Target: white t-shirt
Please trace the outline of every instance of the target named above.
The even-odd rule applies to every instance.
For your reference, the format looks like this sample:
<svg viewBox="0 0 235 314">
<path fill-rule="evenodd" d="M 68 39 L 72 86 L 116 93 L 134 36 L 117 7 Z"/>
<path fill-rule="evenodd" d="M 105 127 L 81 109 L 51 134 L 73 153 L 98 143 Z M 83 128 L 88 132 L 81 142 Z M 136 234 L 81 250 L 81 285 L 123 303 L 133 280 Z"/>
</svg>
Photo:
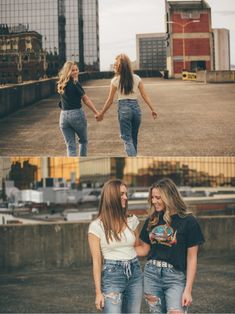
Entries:
<svg viewBox="0 0 235 314">
<path fill-rule="evenodd" d="M 129 229 L 126 226 L 125 230 L 121 234 L 121 239 L 122 240 L 118 241 L 114 239 L 111 241 L 110 239 L 108 244 L 106 240 L 103 224 L 102 222 L 98 217 L 96 220 L 92 221 L 89 227 L 88 233 L 92 233 L 100 239 L 100 243 L 102 254 L 105 259 L 116 260 L 128 260 L 132 259 L 137 256 L 134 246 L 136 238 L 134 232 L 133 232 L 136 228 L 138 226 L 139 222 L 138 218 L 134 215 L 127 218 L 127 222 Z"/>
<path fill-rule="evenodd" d="M 125 99 L 137 99 L 138 93 L 138 87 L 141 80 L 141 79 L 138 75 L 134 74 L 133 75 L 134 82 L 133 87 L 133 93 L 126 95 L 122 93 L 121 92 L 119 86 L 120 77 L 119 75 L 114 77 L 111 81 L 111 84 L 117 88 L 118 98 L 118 100 Z"/>
</svg>

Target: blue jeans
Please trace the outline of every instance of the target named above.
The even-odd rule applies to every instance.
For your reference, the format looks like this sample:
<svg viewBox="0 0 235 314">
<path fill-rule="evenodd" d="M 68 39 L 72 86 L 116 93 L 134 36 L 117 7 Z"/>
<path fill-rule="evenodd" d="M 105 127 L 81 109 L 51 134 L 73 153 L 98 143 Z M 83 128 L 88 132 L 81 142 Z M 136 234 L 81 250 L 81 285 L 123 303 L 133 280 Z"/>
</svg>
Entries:
<svg viewBox="0 0 235 314">
<path fill-rule="evenodd" d="M 185 310 L 181 304 L 181 300 L 182 296 L 185 286 L 186 280 L 184 272 L 176 270 L 175 268 L 168 268 L 158 267 L 152 264 L 151 265 L 151 261 L 148 261 L 145 266 L 144 271 L 144 289 L 145 299 L 149 308 L 149 312 L 158 313 L 167 313 L 171 310 L 178 310 L 184 312 Z"/>
<path fill-rule="evenodd" d="M 104 313 L 140 313 L 141 304 L 142 296 L 142 273 L 140 265 L 138 259 L 134 257 L 134 259 L 127 261 L 104 260 L 104 263 L 102 273 L 102 292 L 104 296 L 105 300 L 104 305 Z"/>
<path fill-rule="evenodd" d="M 121 138 L 122 138 L 124 142 L 125 150 L 128 156 L 136 156 L 137 154 L 138 133 L 141 122 L 141 113 L 139 105 L 137 101 L 138 100 L 130 99 L 126 99 L 124 100 L 119 100 L 118 103 L 118 116 L 120 128 Z"/>
<path fill-rule="evenodd" d="M 76 151 L 76 135 L 78 136 L 79 140 L 79 156 L 87 156 L 87 146 L 88 142 L 87 135 L 87 122 L 85 114 L 82 108 L 81 109 L 67 110 L 62 110 L 60 116 L 60 128 L 63 135 L 67 148 L 67 155 L 70 156 L 77 156 Z"/>
</svg>

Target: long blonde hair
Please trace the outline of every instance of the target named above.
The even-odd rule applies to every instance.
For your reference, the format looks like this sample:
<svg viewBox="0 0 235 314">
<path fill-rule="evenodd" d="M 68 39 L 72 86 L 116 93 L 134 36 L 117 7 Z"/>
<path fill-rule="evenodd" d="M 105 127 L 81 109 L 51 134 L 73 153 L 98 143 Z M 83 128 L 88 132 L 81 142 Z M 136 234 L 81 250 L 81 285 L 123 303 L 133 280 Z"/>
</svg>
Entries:
<svg viewBox="0 0 235 314">
<path fill-rule="evenodd" d="M 115 240 L 120 241 L 120 234 L 124 226 L 127 226 L 127 202 L 125 208 L 122 207 L 121 198 L 121 194 L 120 189 L 122 185 L 127 186 L 124 182 L 118 179 L 110 180 L 104 184 L 101 194 L 101 199 L 100 199 L 98 216 L 101 220 L 103 224 L 106 238 L 107 242 L 108 242 L 114 238 Z"/>
<path fill-rule="evenodd" d="M 153 189 L 157 189 L 160 195 L 165 207 L 163 218 L 166 223 L 170 225 L 171 223 L 171 215 L 175 213 L 177 213 L 180 217 L 184 217 L 191 213 L 187 211 L 187 207 L 180 194 L 175 184 L 171 179 L 167 178 L 164 178 L 155 183 L 150 187 L 149 192 L 148 200 L 150 207 L 150 216 L 148 228 L 150 228 L 158 223 L 159 219 L 159 213 L 156 211 L 154 206 L 152 202 L 152 193 Z"/>
<path fill-rule="evenodd" d="M 131 65 L 131 62 L 129 58 L 126 54 L 120 54 L 116 57 L 117 63 L 118 61 L 117 74 L 120 75 L 119 87 L 121 91 L 122 94 L 123 92 L 126 96 L 127 95 L 133 92 L 134 81 L 133 77 L 133 73 Z"/>
<path fill-rule="evenodd" d="M 59 73 L 59 79 L 57 83 L 57 90 L 59 94 L 63 94 L 64 92 L 65 87 L 69 80 L 71 75 L 73 65 L 77 65 L 76 62 L 72 61 L 66 61 Z"/>
</svg>

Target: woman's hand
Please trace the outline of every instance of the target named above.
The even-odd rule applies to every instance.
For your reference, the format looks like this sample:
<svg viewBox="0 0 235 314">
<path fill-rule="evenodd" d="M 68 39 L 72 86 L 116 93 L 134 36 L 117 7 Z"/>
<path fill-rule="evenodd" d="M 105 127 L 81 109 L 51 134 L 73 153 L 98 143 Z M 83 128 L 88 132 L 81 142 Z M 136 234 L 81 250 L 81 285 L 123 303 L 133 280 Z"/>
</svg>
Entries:
<svg viewBox="0 0 235 314">
<path fill-rule="evenodd" d="M 187 307 L 191 305 L 192 303 L 192 295 L 190 291 L 186 289 L 185 289 L 182 296 L 182 305 L 183 307 Z"/>
<path fill-rule="evenodd" d="M 154 121 L 156 119 L 158 115 L 157 112 L 156 113 L 153 109 L 152 114 Z"/>
<path fill-rule="evenodd" d="M 98 122 L 103 120 L 103 114 L 101 113 L 99 113 L 95 115 L 95 117 Z"/>
<path fill-rule="evenodd" d="M 95 306 L 96 304 L 96 309 L 98 310 L 102 310 L 104 306 L 104 297 L 102 293 L 98 293 L 97 295 L 96 293 Z"/>
</svg>

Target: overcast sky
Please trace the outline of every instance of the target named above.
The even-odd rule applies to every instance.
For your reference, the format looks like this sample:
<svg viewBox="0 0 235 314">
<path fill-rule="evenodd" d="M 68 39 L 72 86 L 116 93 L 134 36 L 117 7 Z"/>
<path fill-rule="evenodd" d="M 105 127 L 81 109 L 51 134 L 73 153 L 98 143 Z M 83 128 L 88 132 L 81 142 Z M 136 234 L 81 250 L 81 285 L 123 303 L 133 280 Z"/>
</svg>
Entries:
<svg viewBox="0 0 235 314">
<path fill-rule="evenodd" d="M 132 60 L 136 60 L 136 33 L 144 33 L 165 32 L 165 0 L 99 0 L 100 38 L 100 48 L 101 70 L 107 70 L 112 63 L 116 55 L 122 52 L 127 53 Z M 230 30 L 231 63 L 235 66 L 235 0 L 206 0 L 211 7 L 212 13 L 212 28 L 226 28 Z"/>
</svg>

